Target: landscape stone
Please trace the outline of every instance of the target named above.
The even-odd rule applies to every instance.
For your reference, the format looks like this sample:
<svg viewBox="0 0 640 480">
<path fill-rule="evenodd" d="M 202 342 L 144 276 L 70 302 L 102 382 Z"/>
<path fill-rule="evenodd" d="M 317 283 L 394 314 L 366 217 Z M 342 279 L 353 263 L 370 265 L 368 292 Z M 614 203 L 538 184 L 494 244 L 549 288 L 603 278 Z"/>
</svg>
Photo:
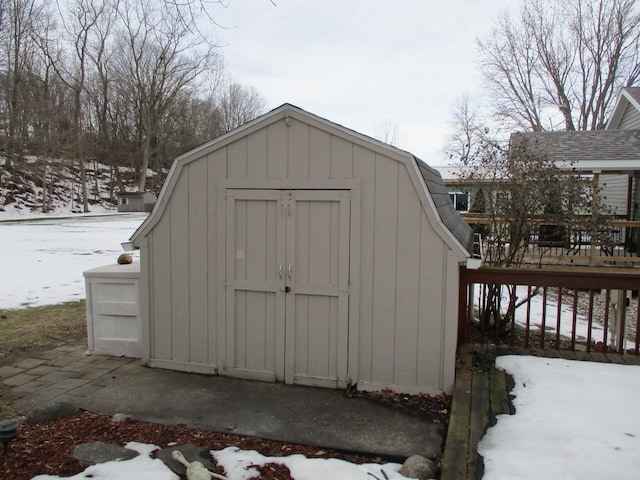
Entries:
<svg viewBox="0 0 640 480">
<path fill-rule="evenodd" d="M 79 461 L 84 465 L 91 465 L 113 461 L 120 461 L 132 459 L 138 455 L 138 453 L 118 445 L 101 442 L 92 442 L 77 445 L 74 450 L 71 456 Z"/>
<path fill-rule="evenodd" d="M 124 413 L 117 413 L 113 415 L 112 420 L 115 423 L 123 423 L 128 421 L 132 419 L 132 416 Z"/>
<path fill-rule="evenodd" d="M 77 406 L 69 402 L 57 402 L 53 401 L 45 404 L 28 413 L 26 420 L 29 423 L 36 424 L 49 422 L 76 414 L 80 411 Z"/>
<path fill-rule="evenodd" d="M 406 477 L 413 478 L 420 480 L 426 480 L 435 479 L 438 473 L 438 469 L 437 464 L 433 461 L 420 455 L 413 455 L 406 460 L 400 470 L 400 474 Z"/>
<path fill-rule="evenodd" d="M 172 457 L 172 451 L 180 451 L 188 462 L 192 462 L 197 461 L 202 463 L 206 469 L 212 465 L 210 454 L 204 449 L 194 444 L 190 443 L 184 445 L 169 447 L 161 450 L 157 452 L 156 457 L 162 460 L 172 471 L 178 475 L 184 475 L 186 470 L 184 466 Z"/>
</svg>

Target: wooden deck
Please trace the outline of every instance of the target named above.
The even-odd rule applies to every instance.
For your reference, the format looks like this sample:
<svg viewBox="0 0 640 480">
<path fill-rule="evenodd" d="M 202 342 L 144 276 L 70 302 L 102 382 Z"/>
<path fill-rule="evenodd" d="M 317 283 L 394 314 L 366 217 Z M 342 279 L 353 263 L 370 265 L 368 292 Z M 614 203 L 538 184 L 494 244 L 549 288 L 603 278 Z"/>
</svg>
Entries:
<svg viewBox="0 0 640 480">
<path fill-rule="evenodd" d="M 484 467 L 483 461 L 477 452 L 477 445 L 488 428 L 494 424 L 497 415 L 513 413 L 508 393 L 513 385 L 512 379 L 503 371 L 496 369 L 493 358 L 497 355 L 506 354 L 517 354 L 564 358 L 572 360 L 578 360 L 640 365 L 640 358 L 633 355 L 606 354 L 593 352 L 529 349 L 504 349 L 494 348 L 489 351 L 485 346 L 465 344 L 458 346 L 458 364 L 452 402 L 450 419 L 442 463 L 441 480 L 474 480 L 482 478 Z"/>
</svg>

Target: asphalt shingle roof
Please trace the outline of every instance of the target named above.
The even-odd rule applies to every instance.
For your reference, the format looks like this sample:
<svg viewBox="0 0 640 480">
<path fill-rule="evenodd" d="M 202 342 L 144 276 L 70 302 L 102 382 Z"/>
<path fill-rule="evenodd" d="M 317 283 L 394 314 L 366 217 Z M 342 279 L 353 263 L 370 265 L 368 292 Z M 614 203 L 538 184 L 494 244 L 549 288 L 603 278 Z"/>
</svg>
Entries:
<svg viewBox="0 0 640 480">
<path fill-rule="evenodd" d="M 515 133 L 511 135 L 511 148 L 528 141 L 528 148 L 535 152 L 548 155 L 551 160 L 569 162 L 592 161 L 604 162 L 625 161 L 637 161 L 640 170 L 640 130 L 598 130 L 594 131 L 567 131 Z M 640 88 L 638 88 L 638 95 L 640 95 Z"/>
<path fill-rule="evenodd" d="M 468 252 L 473 252 L 474 232 L 470 225 L 466 223 L 458 211 L 455 210 L 447 189 L 439 172 L 414 156 L 427 188 L 433 200 L 441 220 Z"/>
</svg>

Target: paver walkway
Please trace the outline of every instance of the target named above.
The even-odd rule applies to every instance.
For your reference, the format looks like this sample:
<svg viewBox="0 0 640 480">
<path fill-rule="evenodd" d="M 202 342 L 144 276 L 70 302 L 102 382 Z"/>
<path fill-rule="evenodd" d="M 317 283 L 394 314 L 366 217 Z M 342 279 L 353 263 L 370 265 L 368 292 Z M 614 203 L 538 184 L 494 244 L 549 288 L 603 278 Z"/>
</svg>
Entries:
<svg viewBox="0 0 640 480">
<path fill-rule="evenodd" d="M 50 401 L 70 401 L 84 409 L 107 414 L 124 413 L 142 421 L 171 424 L 181 424 L 209 431 L 255 436 L 267 439 L 363 453 L 390 459 L 402 459 L 415 454 L 431 457 L 440 454 L 443 436 L 442 426 L 428 418 L 362 398 L 348 398 L 344 391 L 237 379 L 233 378 L 147 368 L 138 360 L 97 355 L 85 355 L 86 343 L 81 341 L 68 345 L 61 345 L 0 368 L 0 382 L 4 401 L 9 403 L 22 415 Z"/>
<path fill-rule="evenodd" d="M 98 355 L 86 355 L 86 340 L 80 340 L 72 343 L 63 343 L 48 350 L 36 353 L 19 361 L 0 367 L 0 382 L 3 386 L 3 400 L 9 403 L 18 413 L 25 414 L 45 403 L 52 401 L 69 401 L 77 404 L 89 395 L 98 391 L 124 375 L 133 368 L 140 368 L 141 361 L 129 358 Z"/>
</svg>

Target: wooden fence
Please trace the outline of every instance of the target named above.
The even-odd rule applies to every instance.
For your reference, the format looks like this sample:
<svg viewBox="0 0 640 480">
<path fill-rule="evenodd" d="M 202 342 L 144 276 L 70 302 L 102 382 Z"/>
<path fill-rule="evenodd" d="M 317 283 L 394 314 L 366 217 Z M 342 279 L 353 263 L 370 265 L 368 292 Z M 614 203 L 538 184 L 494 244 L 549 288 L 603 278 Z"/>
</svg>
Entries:
<svg viewBox="0 0 640 480">
<path fill-rule="evenodd" d="M 483 268 L 471 271 L 462 266 L 460 274 L 458 333 L 458 342 L 501 343 L 529 348 L 564 349 L 624 353 L 638 355 L 640 340 L 640 309 L 638 293 L 640 289 L 640 272 L 632 268 L 583 270 L 579 269 L 548 270 Z"/>
</svg>

